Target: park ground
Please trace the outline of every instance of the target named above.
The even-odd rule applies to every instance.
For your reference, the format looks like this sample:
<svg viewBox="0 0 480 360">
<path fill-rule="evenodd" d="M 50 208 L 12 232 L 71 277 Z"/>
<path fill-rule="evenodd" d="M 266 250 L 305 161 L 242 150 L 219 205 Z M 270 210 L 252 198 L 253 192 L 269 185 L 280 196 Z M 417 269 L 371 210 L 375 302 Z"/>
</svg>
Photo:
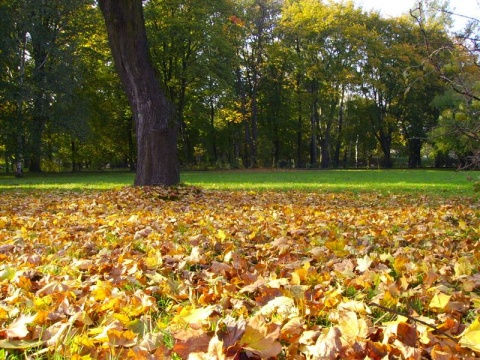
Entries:
<svg viewBox="0 0 480 360">
<path fill-rule="evenodd" d="M 388 358 L 470 359 L 480 358 L 480 219 L 479 200 L 469 180 L 479 173 L 445 171 L 369 170 L 363 171 L 247 171 L 182 173 L 182 186 L 168 189 L 131 187 L 132 173 L 104 173 L 27 175 L 21 179 L 0 175 L 0 356 L 8 359 L 43 358 L 222 359 L 259 358 L 302 359 L 381 359 Z"/>
</svg>

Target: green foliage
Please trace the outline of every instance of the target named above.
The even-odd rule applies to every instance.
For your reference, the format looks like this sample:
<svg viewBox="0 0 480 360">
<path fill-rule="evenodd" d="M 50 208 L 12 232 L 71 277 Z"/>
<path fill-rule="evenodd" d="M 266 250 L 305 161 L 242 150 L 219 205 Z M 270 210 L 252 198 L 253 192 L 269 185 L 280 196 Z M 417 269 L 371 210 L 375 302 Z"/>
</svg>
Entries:
<svg viewBox="0 0 480 360">
<path fill-rule="evenodd" d="M 193 169 L 235 169 L 254 166 L 263 167 L 340 167 L 395 166 L 395 156 L 404 158 L 405 166 L 421 167 L 425 144 L 434 148 L 437 158 L 454 154 L 456 164 L 467 162 L 479 147 L 478 111 L 479 71 L 468 49 L 477 29 L 473 23 L 463 37 L 451 38 L 446 31 L 452 20 L 447 15 L 432 12 L 434 8 L 445 8 L 445 4 L 425 2 L 409 16 L 386 18 L 375 12 L 366 12 L 350 1 L 338 3 L 313 0 L 269 1 L 236 0 L 158 0 L 145 2 L 145 17 L 152 59 L 166 94 L 174 104 L 180 127 L 179 155 L 184 166 Z M 1 29 L 0 48 L 0 158 L 9 170 L 21 159 L 34 170 L 56 171 L 104 168 L 108 165 L 134 168 L 136 160 L 135 123 L 114 68 L 100 11 L 88 0 L 50 1 L 47 6 L 31 0 L 16 0 L 0 4 Z"/>
</svg>

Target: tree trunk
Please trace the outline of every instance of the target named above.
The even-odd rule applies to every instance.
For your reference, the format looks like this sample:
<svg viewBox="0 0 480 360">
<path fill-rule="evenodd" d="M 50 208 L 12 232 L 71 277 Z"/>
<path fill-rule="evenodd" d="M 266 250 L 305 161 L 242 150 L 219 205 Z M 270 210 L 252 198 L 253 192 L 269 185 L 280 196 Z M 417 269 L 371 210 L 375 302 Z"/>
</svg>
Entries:
<svg viewBox="0 0 480 360">
<path fill-rule="evenodd" d="M 327 130 L 325 137 L 321 142 L 321 158 L 320 167 L 323 169 L 328 169 L 330 166 L 330 130 Z"/>
<path fill-rule="evenodd" d="M 33 118 L 32 128 L 31 130 L 30 149 L 31 149 L 29 161 L 29 172 L 41 172 L 42 146 L 42 136 L 44 128 L 47 122 L 47 117 L 40 115 L 34 115 Z M 38 112 L 36 104 L 34 112 Z"/>
<path fill-rule="evenodd" d="M 303 120 L 301 112 L 299 111 L 297 119 L 297 126 L 296 133 L 297 137 L 296 142 L 296 157 L 297 167 L 303 167 L 302 150 L 302 140 L 303 136 L 302 129 L 302 124 Z M 301 111 L 301 103 L 299 100 L 299 108 Z"/>
<path fill-rule="evenodd" d="M 336 168 L 340 167 L 340 154 L 342 142 L 342 134 L 344 115 L 344 106 L 345 90 L 345 86 L 342 86 L 342 88 L 339 109 L 338 122 L 337 133 L 337 137 L 335 146 L 334 161 L 334 165 Z"/>
<path fill-rule="evenodd" d="M 383 154 L 382 166 L 386 168 L 392 168 L 393 164 L 392 165 L 391 152 L 391 133 L 385 134 L 381 131 L 380 138 L 380 144 Z"/>
<path fill-rule="evenodd" d="M 251 164 L 254 169 L 258 166 L 257 157 L 257 146 L 258 132 L 257 128 L 258 116 L 257 90 L 257 84 L 258 80 L 255 72 L 253 88 L 252 91 L 252 97 L 251 102 L 252 100 L 251 124 L 251 141 L 250 145 L 251 149 L 250 148 L 251 154 Z"/>
<path fill-rule="evenodd" d="M 49 53 L 47 49 L 46 39 L 38 37 L 32 37 L 33 56 L 35 67 L 33 78 L 35 85 L 33 111 L 30 140 L 30 149 L 29 172 L 41 172 L 42 148 L 42 142 L 43 132 L 49 119 L 49 110 L 50 98 L 44 88 L 48 82 L 46 65 L 48 60 Z M 49 30 L 41 27 L 42 32 L 48 33 Z"/>
<path fill-rule="evenodd" d="M 314 99 L 312 106 L 311 121 L 310 125 L 311 125 L 310 148 L 310 164 L 312 167 L 316 167 L 318 154 L 317 149 L 317 138 L 318 132 L 317 130 L 319 121 L 318 116 L 318 100 Z"/>
<path fill-rule="evenodd" d="M 72 173 L 78 172 L 77 171 L 77 148 L 74 140 L 72 138 L 71 143 L 71 153 L 72 169 Z"/>
<path fill-rule="evenodd" d="M 211 98 L 210 101 L 210 121 L 211 131 L 212 147 L 214 164 L 217 164 L 218 160 L 217 145 L 217 140 L 215 124 L 215 107 L 213 98 Z"/>
<path fill-rule="evenodd" d="M 408 158 L 408 167 L 411 168 L 417 168 L 421 167 L 421 153 L 422 143 L 421 139 L 417 138 L 412 138 L 408 140 L 408 147 L 409 151 Z"/>
<path fill-rule="evenodd" d="M 155 72 L 150 60 L 142 4 L 142 0 L 100 0 L 99 4 L 105 20 L 109 41 L 116 67 L 132 109 L 136 123 L 137 147 L 137 171 L 135 181 L 135 186 L 152 185 L 164 185 L 168 186 L 177 184 L 180 180 L 177 147 L 178 124 L 174 116 L 173 108 L 164 95 L 155 76 Z"/>
</svg>

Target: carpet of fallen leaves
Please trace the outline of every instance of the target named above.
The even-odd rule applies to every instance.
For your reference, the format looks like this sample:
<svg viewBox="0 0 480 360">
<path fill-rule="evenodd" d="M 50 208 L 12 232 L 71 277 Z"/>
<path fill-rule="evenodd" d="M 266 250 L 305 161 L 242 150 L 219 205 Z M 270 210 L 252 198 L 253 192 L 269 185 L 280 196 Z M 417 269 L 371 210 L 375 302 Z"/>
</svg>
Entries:
<svg viewBox="0 0 480 360">
<path fill-rule="evenodd" d="M 188 187 L 172 189 L 128 187 L 104 192 L 7 192 L 1 195 L 0 216 L 0 346 L 4 354 L 20 354 L 32 359 L 58 356 L 75 359 L 179 359 L 471 359 L 480 357 L 480 213 L 478 203 L 465 199 L 436 200 L 403 195 L 306 193 L 302 192 L 243 192 L 209 191 Z"/>
</svg>

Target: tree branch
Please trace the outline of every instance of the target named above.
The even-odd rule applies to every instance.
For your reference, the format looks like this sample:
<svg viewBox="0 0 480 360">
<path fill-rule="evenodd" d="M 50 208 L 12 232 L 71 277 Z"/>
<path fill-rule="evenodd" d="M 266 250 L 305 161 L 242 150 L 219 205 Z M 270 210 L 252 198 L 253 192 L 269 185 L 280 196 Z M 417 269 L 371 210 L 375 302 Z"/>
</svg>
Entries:
<svg viewBox="0 0 480 360">
<path fill-rule="evenodd" d="M 405 317 L 410 320 L 419 323 L 428 327 L 435 330 L 436 331 L 450 339 L 456 343 L 459 341 L 452 336 L 441 330 L 435 326 L 428 323 L 422 320 L 416 318 L 409 315 L 403 314 L 395 310 L 376 303 L 371 302 L 368 305 L 380 308 L 381 309 L 397 315 Z"/>
</svg>

